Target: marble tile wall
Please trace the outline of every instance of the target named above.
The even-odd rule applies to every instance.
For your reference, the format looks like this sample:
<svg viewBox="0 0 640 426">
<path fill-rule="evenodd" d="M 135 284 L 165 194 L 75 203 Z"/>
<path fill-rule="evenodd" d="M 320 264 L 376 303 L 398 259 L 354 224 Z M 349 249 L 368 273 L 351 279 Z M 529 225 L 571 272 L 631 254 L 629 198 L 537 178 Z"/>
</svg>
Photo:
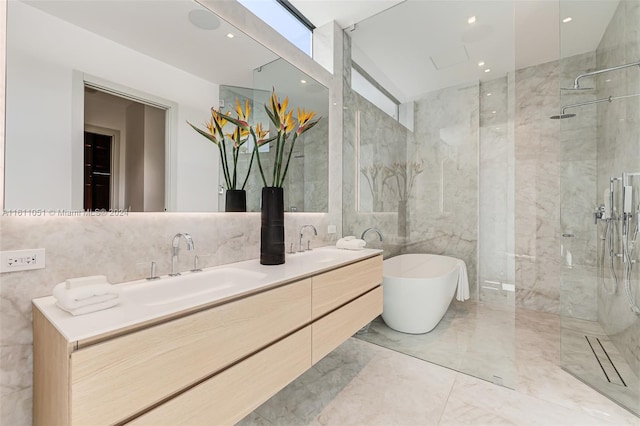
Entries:
<svg viewBox="0 0 640 426">
<path fill-rule="evenodd" d="M 559 97 L 560 87 L 570 87 L 575 76 L 593 67 L 595 56 L 592 52 L 515 71 L 515 158 L 516 200 L 515 207 L 516 307 L 594 320 L 596 316 L 596 283 L 593 268 L 595 259 L 596 229 L 590 221 L 595 201 L 595 118 L 587 109 L 569 120 L 552 120 L 548 117 L 560 113 L 561 104 L 565 105 L 591 99 L 594 94 L 587 92 L 575 92 Z"/>
<path fill-rule="evenodd" d="M 624 172 L 640 172 L 640 96 L 598 105 L 596 114 L 597 120 L 597 185 L 598 203 L 602 203 L 602 194 L 609 185 L 610 177 L 619 176 Z M 598 286 L 598 321 L 635 372 L 640 371 L 640 318 L 632 313 L 624 290 L 624 283 L 621 263 L 616 259 L 616 268 L 619 279 L 616 291 L 612 294 L 608 291 L 615 288 L 606 265 L 604 270 L 607 287 L 602 285 Z M 640 60 L 640 2 L 633 0 L 621 0 L 619 5 L 596 51 L 596 68 L 601 69 Z M 598 98 L 602 98 L 632 94 L 640 94 L 640 71 L 637 66 L 623 70 L 603 74 L 594 81 Z M 640 269 L 637 262 L 630 277 L 629 285 L 636 304 L 640 305 Z M 633 197 L 635 210 L 640 199 L 640 177 L 634 177 L 629 182 L 634 188 Z M 620 199 L 618 191 L 615 202 L 620 212 Z M 634 258 L 639 259 L 637 246 Z M 618 230 L 623 225 L 618 222 Z M 636 214 L 635 221 L 639 220 Z"/>
<path fill-rule="evenodd" d="M 354 121 L 359 139 L 353 143 L 358 143 L 359 163 L 359 195 L 358 211 L 362 212 L 398 212 L 399 190 L 404 181 L 398 180 L 387 172 L 394 163 L 406 164 L 407 160 L 406 151 L 406 143 L 408 130 L 396 120 L 372 104 L 360 95 L 352 91 L 354 111 L 349 111 L 359 115 Z"/>
<path fill-rule="evenodd" d="M 406 238 L 397 236 L 397 212 L 363 212 L 358 210 L 358 188 L 357 179 L 361 180 L 360 185 L 366 185 L 366 181 L 361 173 L 357 155 L 357 116 L 359 108 L 365 110 L 365 115 L 372 124 L 376 118 L 386 122 L 390 118 L 351 89 L 351 39 L 346 32 L 343 39 L 343 49 L 344 55 L 342 79 L 343 83 L 343 97 L 344 101 L 342 163 L 343 167 L 342 198 L 343 208 L 342 213 L 343 235 L 354 235 L 359 237 L 364 230 L 370 227 L 377 227 L 384 236 L 384 243 L 379 242 L 373 235 L 368 238 L 367 243 L 369 247 L 384 249 L 384 256 L 397 255 Z M 401 136 L 394 135 L 397 152 L 406 153 L 406 133 Z M 376 141 L 381 144 L 388 144 L 392 142 L 379 137 Z M 388 133 L 393 135 L 393 130 Z M 374 142 L 371 138 L 367 140 Z"/>
</svg>

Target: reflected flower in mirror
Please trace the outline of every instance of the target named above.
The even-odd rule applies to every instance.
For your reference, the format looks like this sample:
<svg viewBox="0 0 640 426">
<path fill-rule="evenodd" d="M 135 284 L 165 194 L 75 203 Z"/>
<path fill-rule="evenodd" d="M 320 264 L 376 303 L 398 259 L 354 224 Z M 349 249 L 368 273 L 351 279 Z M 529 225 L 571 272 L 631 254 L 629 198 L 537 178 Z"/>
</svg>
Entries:
<svg viewBox="0 0 640 426">
<path fill-rule="evenodd" d="M 390 176 L 395 177 L 397 186 L 399 199 L 400 201 L 407 200 L 410 196 L 417 176 L 425 170 L 423 159 L 418 161 L 405 163 L 395 163 L 391 166 L 385 168 L 385 172 Z"/>
<path fill-rule="evenodd" d="M 248 123 L 251 112 L 251 108 L 247 99 L 243 108 L 238 99 L 236 99 L 236 118 L 232 117 L 230 111 L 225 114 L 214 108 L 211 109 L 211 118 L 205 124 L 207 130 L 202 130 L 191 123 L 187 122 L 193 129 L 213 143 L 219 148 L 222 168 L 225 181 L 226 190 L 231 190 L 240 189 L 244 190 L 256 155 L 254 150 L 244 179 L 241 186 L 237 175 L 238 175 L 237 165 L 240 151 L 248 139 L 250 134 Z M 225 134 L 223 129 L 229 124 L 236 126 L 233 131 Z M 260 124 L 260 138 L 266 138 L 267 133 L 262 131 L 262 128 Z"/>
</svg>

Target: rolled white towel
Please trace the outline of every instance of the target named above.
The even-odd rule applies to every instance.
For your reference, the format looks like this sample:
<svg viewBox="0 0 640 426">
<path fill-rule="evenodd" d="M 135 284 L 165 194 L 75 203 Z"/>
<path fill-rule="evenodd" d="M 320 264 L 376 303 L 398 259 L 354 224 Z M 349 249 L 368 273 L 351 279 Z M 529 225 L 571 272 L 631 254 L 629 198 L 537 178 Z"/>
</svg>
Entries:
<svg viewBox="0 0 640 426">
<path fill-rule="evenodd" d="M 73 309 L 66 307 L 58 302 L 56 304 L 59 308 L 75 316 L 80 315 L 86 314 L 110 308 L 119 304 L 119 300 L 116 295 L 116 298 L 109 300 L 84 306 Z"/>
<path fill-rule="evenodd" d="M 343 238 L 336 242 L 336 247 L 340 249 L 355 250 L 362 250 L 366 246 L 366 242 L 364 240 L 355 238 L 347 240 Z"/>
<path fill-rule="evenodd" d="M 80 307 L 103 302 L 109 300 L 118 298 L 118 293 L 115 287 L 110 284 L 100 284 L 88 285 L 81 287 L 69 289 L 66 288 L 66 282 L 55 285 L 53 292 L 53 297 L 57 300 L 59 304 L 69 309 L 75 309 Z"/>
<path fill-rule="evenodd" d="M 68 279 L 65 282 L 67 289 L 72 289 L 85 286 L 108 283 L 106 276 L 102 275 L 97 275 L 95 276 L 90 276 Z"/>
<path fill-rule="evenodd" d="M 463 260 L 459 260 L 458 267 L 459 272 L 457 285 L 456 298 L 459 301 L 464 301 L 470 298 L 470 294 L 468 276 L 465 262 Z"/>
</svg>

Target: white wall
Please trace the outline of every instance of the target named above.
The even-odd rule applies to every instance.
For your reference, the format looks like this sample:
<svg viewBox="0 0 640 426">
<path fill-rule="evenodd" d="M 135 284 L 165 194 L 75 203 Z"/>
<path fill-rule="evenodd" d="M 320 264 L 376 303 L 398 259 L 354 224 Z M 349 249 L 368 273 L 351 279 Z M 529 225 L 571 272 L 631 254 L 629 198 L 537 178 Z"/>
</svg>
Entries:
<svg viewBox="0 0 640 426">
<path fill-rule="evenodd" d="M 165 131 L 165 111 L 149 106 L 145 106 L 144 117 L 144 212 L 160 212 L 164 211 L 165 205 L 165 184 L 164 180 L 165 172 L 165 141 L 164 137 Z"/>
<path fill-rule="evenodd" d="M 40 208 L 72 209 L 72 171 L 75 166 L 71 163 L 72 141 L 80 128 L 72 129 L 72 75 L 74 70 L 168 100 L 178 105 L 175 133 L 177 137 L 173 151 L 177 158 L 177 169 L 170 177 L 170 185 L 177 194 L 173 193 L 172 210 L 183 211 L 217 211 L 218 152 L 212 144 L 205 141 L 186 124 L 187 120 L 199 124 L 207 119 L 209 109 L 218 97 L 218 86 L 46 14 L 20 2 L 9 2 L 7 31 L 6 164 L 5 208 L 9 209 Z"/>
</svg>

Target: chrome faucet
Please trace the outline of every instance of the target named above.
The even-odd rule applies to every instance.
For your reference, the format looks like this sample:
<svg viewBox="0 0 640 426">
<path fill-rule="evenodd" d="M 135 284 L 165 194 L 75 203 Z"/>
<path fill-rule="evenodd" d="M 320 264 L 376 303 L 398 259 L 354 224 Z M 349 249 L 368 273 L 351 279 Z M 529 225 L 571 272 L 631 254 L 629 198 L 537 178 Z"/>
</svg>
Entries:
<svg viewBox="0 0 640 426">
<path fill-rule="evenodd" d="M 305 250 L 303 244 L 303 233 L 305 229 L 309 227 L 313 229 L 315 237 L 316 235 L 317 237 L 317 229 L 312 225 L 303 225 L 300 230 L 300 237 L 299 248 L 299 252 L 304 252 Z"/>
<path fill-rule="evenodd" d="M 379 237 L 381 242 L 383 241 L 383 236 L 380 230 L 376 229 L 378 228 L 368 228 L 362 232 L 361 239 L 364 240 L 366 235 L 369 231 L 372 231 L 377 233 Z"/>
<path fill-rule="evenodd" d="M 182 274 L 176 271 L 177 264 L 179 251 L 179 245 L 181 237 L 185 237 L 184 238 L 186 242 L 188 251 L 194 250 L 194 244 L 192 239 L 190 235 L 186 233 L 178 233 L 173 237 L 172 246 L 172 253 L 171 268 L 171 272 L 168 276 L 178 276 Z"/>
</svg>

